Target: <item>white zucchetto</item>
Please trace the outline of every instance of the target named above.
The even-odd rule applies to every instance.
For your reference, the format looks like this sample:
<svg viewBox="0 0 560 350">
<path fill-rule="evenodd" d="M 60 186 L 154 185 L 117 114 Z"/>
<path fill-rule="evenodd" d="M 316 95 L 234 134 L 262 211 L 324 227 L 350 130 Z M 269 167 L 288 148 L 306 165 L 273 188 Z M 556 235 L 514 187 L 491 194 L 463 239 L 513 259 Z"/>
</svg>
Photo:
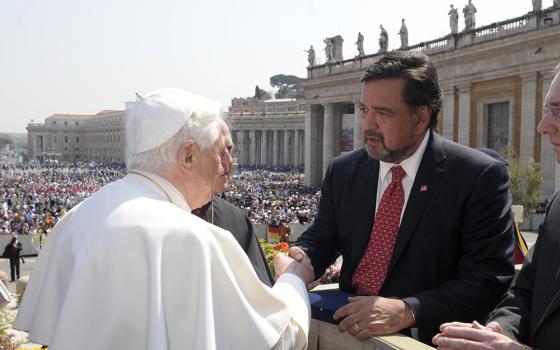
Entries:
<svg viewBox="0 0 560 350">
<path fill-rule="evenodd" d="M 155 91 L 143 97 L 137 95 L 137 101 L 127 104 L 126 119 L 126 140 L 128 152 L 134 154 L 145 152 L 160 146 L 170 139 L 192 118 L 216 118 L 220 112 L 220 104 L 216 102 L 180 89 L 167 88 Z"/>
</svg>

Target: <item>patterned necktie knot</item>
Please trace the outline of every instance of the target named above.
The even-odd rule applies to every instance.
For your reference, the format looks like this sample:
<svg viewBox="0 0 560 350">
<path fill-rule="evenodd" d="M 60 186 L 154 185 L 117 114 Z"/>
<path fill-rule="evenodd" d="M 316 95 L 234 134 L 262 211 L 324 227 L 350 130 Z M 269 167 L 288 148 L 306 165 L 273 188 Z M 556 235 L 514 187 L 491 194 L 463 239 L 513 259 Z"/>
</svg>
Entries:
<svg viewBox="0 0 560 350">
<path fill-rule="evenodd" d="M 391 183 L 396 182 L 401 182 L 404 177 L 407 174 L 401 166 L 395 166 L 390 169 L 392 176 L 392 178 Z"/>
</svg>

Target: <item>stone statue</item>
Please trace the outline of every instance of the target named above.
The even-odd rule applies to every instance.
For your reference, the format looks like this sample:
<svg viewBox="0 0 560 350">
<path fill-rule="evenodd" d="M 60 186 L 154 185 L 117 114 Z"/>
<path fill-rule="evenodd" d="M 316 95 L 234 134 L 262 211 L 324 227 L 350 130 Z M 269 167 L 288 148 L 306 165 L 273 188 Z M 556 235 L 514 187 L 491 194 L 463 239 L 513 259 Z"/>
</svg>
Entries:
<svg viewBox="0 0 560 350">
<path fill-rule="evenodd" d="M 554 0 L 553 2 L 553 6 L 555 7 L 559 7 L 560 5 L 560 0 Z"/>
<path fill-rule="evenodd" d="M 379 38 L 379 53 L 384 53 L 388 51 L 388 34 L 387 32 L 381 24 L 380 26 L 380 30 L 381 30 Z"/>
<path fill-rule="evenodd" d="M 330 38 L 325 38 L 327 39 L 324 39 L 325 46 L 326 62 L 332 62 L 334 57 L 334 44 Z"/>
<path fill-rule="evenodd" d="M 533 11 L 541 11 L 542 7 L 542 0 L 532 0 Z"/>
<path fill-rule="evenodd" d="M 403 17 L 401 27 L 398 33 L 400 37 L 401 44 L 401 48 L 405 48 L 408 47 L 408 30 L 405 23 L 405 19 Z"/>
<path fill-rule="evenodd" d="M 363 56 L 365 55 L 363 46 L 364 36 L 359 31 L 357 41 L 355 44 L 357 45 L 358 52 L 358 56 Z"/>
<path fill-rule="evenodd" d="M 458 25 L 459 17 L 457 8 L 454 8 L 453 4 L 451 4 L 450 7 L 450 9 L 448 13 L 449 16 L 451 33 L 457 33 L 458 31 Z"/>
<path fill-rule="evenodd" d="M 475 7 L 472 3 L 472 0 L 469 0 L 468 3 L 463 9 L 465 24 L 465 30 L 471 30 L 475 28 L 475 14 L 477 11 Z"/>
<path fill-rule="evenodd" d="M 309 49 L 310 50 L 304 50 L 308 55 L 307 60 L 308 58 L 309 67 L 314 66 L 315 64 L 315 51 L 313 47 L 313 45 L 311 45 Z"/>
</svg>

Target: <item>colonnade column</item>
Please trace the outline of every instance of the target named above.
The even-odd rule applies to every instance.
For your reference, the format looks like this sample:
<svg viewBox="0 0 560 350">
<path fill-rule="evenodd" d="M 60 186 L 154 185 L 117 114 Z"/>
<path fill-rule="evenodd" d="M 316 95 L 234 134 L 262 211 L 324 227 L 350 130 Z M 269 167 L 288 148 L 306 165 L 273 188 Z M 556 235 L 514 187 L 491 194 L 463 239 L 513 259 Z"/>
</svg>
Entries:
<svg viewBox="0 0 560 350">
<path fill-rule="evenodd" d="M 442 130 L 442 135 L 448 139 L 453 140 L 454 121 L 455 101 L 455 86 L 448 86 L 446 87 L 442 87 L 443 97 L 443 120 L 440 121 L 443 123 L 441 130 Z"/>
<path fill-rule="evenodd" d="M 278 145 L 279 139 L 278 135 L 279 131 L 278 130 L 274 130 L 273 133 L 273 164 L 271 165 L 276 166 L 278 165 Z"/>
<path fill-rule="evenodd" d="M 251 130 L 249 131 L 250 145 L 250 165 L 256 165 L 256 134 L 255 130 Z"/>
<path fill-rule="evenodd" d="M 262 130 L 261 139 L 261 164 L 262 166 L 266 166 L 268 164 L 267 153 L 267 130 Z"/>
<path fill-rule="evenodd" d="M 285 166 L 289 165 L 289 130 L 287 129 L 285 130 L 284 131 L 284 135 L 283 154 L 283 165 L 285 165 Z"/>
<path fill-rule="evenodd" d="M 294 131 L 294 142 L 293 155 L 292 164 L 296 167 L 300 165 L 300 130 L 296 129 Z"/>
<path fill-rule="evenodd" d="M 541 145 L 540 160 L 541 168 L 541 172 L 543 176 L 543 181 L 541 187 L 541 198 L 549 198 L 560 185 L 557 181 L 556 172 L 557 166 L 556 155 L 552 146 L 551 145 L 549 137 L 540 137 Z M 554 75 L 548 72 L 543 74 L 543 85 L 542 89 L 543 93 L 543 102 L 552 82 Z"/>
<path fill-rule="evenodd" d="M 520 129 L 520 143 L 519 147 L 520 151 L 520 158 L 525 161 L 529 158 L 534 158 L 535 150 L 535 142 L 536 132 L 535 123 L 537 92 L 537 73 L 533 72 L 525 75 L 521 75 L 522 85 L 522 96 L 521 109 L 522 107 L 521 116 L 522 114 Z M 510 128 L 514 128 L 514 133 L 515 131 L 514 125 L 510 125 Z"/>
<path fill-rule="evenodd" d="M 458 142 L 463 145 L 470 146 L 470 140 L 471 112 L 471 88 L 470 84 L 464 84 L 459 86 L 459 124 L 458 128 L 459 132 L 458 138 Z M 473 130 L 472 132 L 477 132 Z"/>
<path fill-rule="evenodd" d="M 322 140 L 320 117 L 322 116 L 322 109 L 320 105 L 316 104 L 306 104 L 305 116 L 304 147 L 304 162 L 305 184 L 312 186 L 318 186 L 321 184 L 322 176 L 321 172 L 322 164 L 322 150 L 320 144 Z"/>
<path fill-rule="evenodd" d="M 322 176 L 324 176 L 326 170 L 329 164 L 332 159 L 334 154 L 333 135 L 334 123 L 333 104 L 329 103 L 324 105 L 324 112 L 323 135 L 323 153 Z"/>
<path fill-rule="evenodd" d="M 355 150 L 362 147 L 363 145 L 363 140 L 361 118 L 360 104 L 359 100 L 358 102 L 354 102 L 354 118 L 353 141 L 353 149 Z"/>
<path fill-rule="evenodd" d="M 241 165 L 245 165 L 246 163 L 245 161 L 246 157 L 245 142 L 245 138 L 244 131 L 242 130 L 238 130 L 237 134 L 238 138 L 240 152 L 239 163 Z"/>
</svg>

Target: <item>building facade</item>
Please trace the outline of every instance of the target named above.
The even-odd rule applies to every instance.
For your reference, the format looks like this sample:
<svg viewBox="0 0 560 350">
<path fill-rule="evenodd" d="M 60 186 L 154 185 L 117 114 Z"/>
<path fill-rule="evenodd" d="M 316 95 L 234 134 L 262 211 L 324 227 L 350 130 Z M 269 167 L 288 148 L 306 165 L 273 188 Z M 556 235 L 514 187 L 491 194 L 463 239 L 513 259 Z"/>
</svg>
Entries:
<svg viewBox="0 0 560 350">
<path fill-rule="evenodd" d="M 240 151 L 237 161 L 240 166 L 248 166 L 279 167 L 283 166 L 294 167 L 302 167 L 304 160 L 305 133 L 304 126 L 305 104 L 302 100 L 291 99 L 271 100 L 264 101 L 253 98 L 235 98 L 232 102 L 228 113 L 228 117 L 232 125 L 232 138 Z"/>
<path fill-rule="evenodd" d="M 27 128 L 28 134 L 28 159 L 42 162 L 55 160 L 66 163 L 86 162 L 107 163 L 125 163 L 125 140 L 124 111 L 103 111 L 95 115 L 78 115 L 56 114 L 46 118 L 45 123 L 30 123 Z"/>
<path fill-rule="evenodd" d="M 532 12 L 520 17 L 459 33 L 452 34 L 439 39 L 405 48 L 427 54 L 437 68 L 443 95 L 443 103 L 437 130 L 447 138 L 471 147 L 487 147 L 500 151 L 511 149 L 523 160 L 531 158 L 540 163 L 543 176 L 542 196 L 547 197 L 559 186 L 560 172 L 555 160 L 555 155 L 546 138 L 541 138 L 535 129 L 541 117 L 544 98 L 554 76 L 552 70 L 560 61 L 560 7 L 551 7 L 542 11 Z M 340 127 L 344 115 L 351 113 L 353 120 L 353 148 L 359 148 L 363 144 L 358 114 L 361 89 L 359 80 L 365 69 L 379 58 L 378 53 L 341 61 L 308 67 L 308 78 L 299 85 L 304 89 L 305 101 L 305 180 L 310 185 L 319 185 L 331 159 L 341 153 L 341 136 L 349 130 Z"/>
</svg>

